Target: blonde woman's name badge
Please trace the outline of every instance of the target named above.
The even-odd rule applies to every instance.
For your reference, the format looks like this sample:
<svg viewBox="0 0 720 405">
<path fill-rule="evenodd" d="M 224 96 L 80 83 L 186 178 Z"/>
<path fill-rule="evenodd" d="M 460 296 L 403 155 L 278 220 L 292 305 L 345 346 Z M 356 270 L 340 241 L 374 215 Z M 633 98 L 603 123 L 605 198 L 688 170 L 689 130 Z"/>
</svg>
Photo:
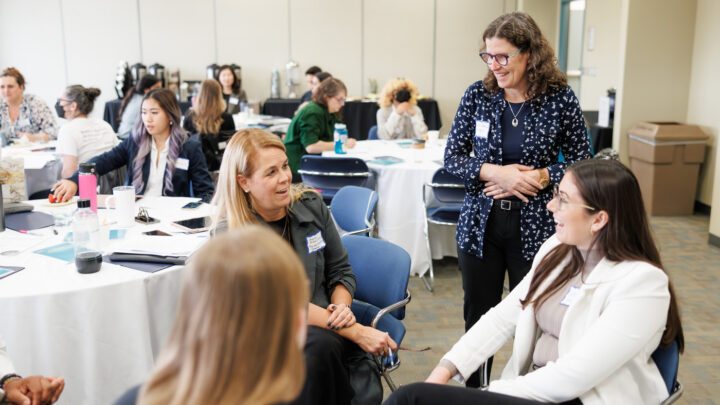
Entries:
<svg viewBox="0 0 720 405">
<path fill-rule="evenodd" d="M 579 287 L 574 286 L 570 286 L 564 298 L 561 300 L 560 305 L 569 307 L 575 304 L 581 296 L 581 292 Z"/>
<path fill-rule="evenodd" d="M 308 254 L 311 254 L 324 248 L 326 244 L 322 236 L 321 231 L 319 231 L 312 235 L 306 237 L 307 244 Z"/>
<path fill-rule="evenodd" d="M 475 137 L 483 139 L 487 139 L 489 131 L 490 126 L 489 121 L 476 120 L 476 128 Z"/>
</svg>

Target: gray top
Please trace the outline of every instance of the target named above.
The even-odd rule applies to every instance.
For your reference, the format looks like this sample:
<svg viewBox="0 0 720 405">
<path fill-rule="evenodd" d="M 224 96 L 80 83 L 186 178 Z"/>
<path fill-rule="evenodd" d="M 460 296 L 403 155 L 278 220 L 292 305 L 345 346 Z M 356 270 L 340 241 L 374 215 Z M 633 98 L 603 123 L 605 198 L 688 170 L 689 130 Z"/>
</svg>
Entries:
<svg viewBox="0 0 720 405">
<path fill-rule="evenodd" d="M 140 113 L 143 95 L 137 94 L 133 94 L 133 95 L 126 105 L 123 111 L 117 133 L 119 138 L 124 139 L 129 136 L 134 126 L 140 117 Z"/>
<path fill-rule="evenodd" d="M 409 113 L 397 114 L 393 106 L 379 108 L 376 116 L 377 120 L 378 134 L 378 139 L 411 139 L 415 138 L 423 140 L 428 130 L 421 109 L 417 106 L 413 106 L 414 115 L 410 115 Z"/>
</svg>

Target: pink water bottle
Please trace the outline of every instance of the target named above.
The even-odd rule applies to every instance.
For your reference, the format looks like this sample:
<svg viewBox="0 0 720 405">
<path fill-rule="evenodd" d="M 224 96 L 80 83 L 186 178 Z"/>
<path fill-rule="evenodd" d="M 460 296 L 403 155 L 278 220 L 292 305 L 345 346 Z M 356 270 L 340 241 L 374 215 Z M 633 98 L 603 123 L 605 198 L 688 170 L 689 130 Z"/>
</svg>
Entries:
<svg viewBox="0 0 720 405">
<path fill-rule="evenodd" d="M 79 199 L 89 199 L 91 204 L 90 208 L 97 214 L 97 180 L 95 163 L 81 163 L 79 166 Z"/>
</svg>

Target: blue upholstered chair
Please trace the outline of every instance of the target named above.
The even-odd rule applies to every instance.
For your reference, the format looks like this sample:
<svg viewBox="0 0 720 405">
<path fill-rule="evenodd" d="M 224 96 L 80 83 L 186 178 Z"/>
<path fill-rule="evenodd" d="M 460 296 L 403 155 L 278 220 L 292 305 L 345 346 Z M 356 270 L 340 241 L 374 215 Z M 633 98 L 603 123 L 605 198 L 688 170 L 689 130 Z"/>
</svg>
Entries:
<svg viewBox="0 0 720 405">
<path fill-rule="evenodd" d="M 379 138 L 377 133 L 378 129 L 376 124 L 369 129 L 368 136 L 367 140 L 375 140 L 379 139 Z"/>
<path fill-rule="evenodd" d="M 301 175 L 303 183 L 320 190 L 326 204 L 330 204 L 331 200 L 338 190 L 344 186 L 351 185 L 362 187 L 368 186 L 371 174 L 367 164 L 362 159 L 353 157 L 325 157 L 317 155 L 304 155 L 301 159 L 299 173 Z"/>
<path fill-rule="evenodd" d="M 360 234 L 364 236 L 372 236 L 375 225 L 374 214 L 378 199 L 377 192 L 364 187 L 350 186 L 345 186 L 338 191 L 333 198 L 330 205 L 330 210 L 337 225 L 347 234 Z"/>
<path fill-rule="evenodd" d="M 679 350 L 677 342 L 675 340 L 668 348 L 657 348 L 651 357 L 656 364 L 662 376 L 668 390 L 669 396 L 666 400 L 662 402 L 662 405 L 673 403 L 681 396 L 684 390 L 682 384 L 677 380 L 677 376 L 679 364 Z"/>
</svg>

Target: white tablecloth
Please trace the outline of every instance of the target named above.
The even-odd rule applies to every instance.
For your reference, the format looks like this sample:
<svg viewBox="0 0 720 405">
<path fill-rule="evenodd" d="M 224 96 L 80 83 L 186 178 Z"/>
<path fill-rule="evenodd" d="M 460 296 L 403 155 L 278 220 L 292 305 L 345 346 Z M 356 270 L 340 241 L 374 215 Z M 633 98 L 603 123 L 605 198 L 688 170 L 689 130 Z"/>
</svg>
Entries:
<svg viewBox="0 0 720 405">
<path fill-rule="evenodd" d="M 73 264 L 31 252 L 40 248 L 60 243 L 62 236 L 53 236 L 50 227 L 32 232 L 47 236 L 22 235 L 10 230 L 0 233 L 0 238 L 37 238 L 36 245 L 15 256 L 0 256 L 0 265 L 25 266 L 24 270 L 0 280 L 0 332 L 7 344 L 8 352 L 19 374 L 61 376 L 66 379 L 66 386 L 58 404 L 110 404 L 129 387 L 141 382 L 147 378 L 162 345 L 169 335 L 174 318 L 183 267 L 176 266 L 151 274 L 104 262 L 98 274 L 78 274 Z M 205 204 L 194 210 L 180 210 L 191 198 L 149 197 L 136 202 L 136 206 L 147 207 L 150 215 L 162 221 L 151 226 L 136 224 L 127 230 L 125 238 L 137 237 L 142 232 L 154 229 L 176 232 L 180 229 L 170 225 L 170 221 L 209 214 L 211 208 Z M 114 221 L 112 210 L 98 210 L 101 221 Z M 105 241 L 106 251 L 112 251 L 123 240 Z M 53 210 L 40 201 L 32 201 L 40 212 Z M 101 226 L 101 232 L 107 234 L 111 226 Z M 198 245 L 207 239 L 199 237 Z"/>
<path fill-rule="evenodd" d="M 35 143 L 24 145 L 15 145 L 2 147 L 2 158 L 13 157 L 23 158 L 24 162 L 24 167 L 26 186 L 26 198 L 36 192 L 49 189 L 56 183 L 60 176 L 62 169 L 62 162 L 59 156 L 54 151 L 44 150 L 56 147 L 56 141 L 51 141 L 47 143 Z"/>
<path fill-rule="evenodd" d="M 422 275 L 429 269 L 428 256 L 424 233 L 425 209 L 422 197 L 423 184 L 430 182 L 435 171 L 443 165 L 444 141 L 429 142 L 425 149 L 411 149 L 409 140 L 399 141 L 371 140 L 359 141 L 353 149 L 349 149 L 346 156 L 359 157 L 366 161 L 376 177 L 376 188 L 379 198 L 377 210 L 378 237 L 390 241 L 404 248 L 411 256 L 411 273 Z M 457 256 L 454 227 L 431 225 L 429 229 L 433 259 L 440 259 L 444 256 Z M 404 160 L 399 163 L 384 165 L 372 161 L 383 156 L 392 156 Z M 338 156 L 331 152 L 324 152 L 323 156 Z"/>
</svg>

